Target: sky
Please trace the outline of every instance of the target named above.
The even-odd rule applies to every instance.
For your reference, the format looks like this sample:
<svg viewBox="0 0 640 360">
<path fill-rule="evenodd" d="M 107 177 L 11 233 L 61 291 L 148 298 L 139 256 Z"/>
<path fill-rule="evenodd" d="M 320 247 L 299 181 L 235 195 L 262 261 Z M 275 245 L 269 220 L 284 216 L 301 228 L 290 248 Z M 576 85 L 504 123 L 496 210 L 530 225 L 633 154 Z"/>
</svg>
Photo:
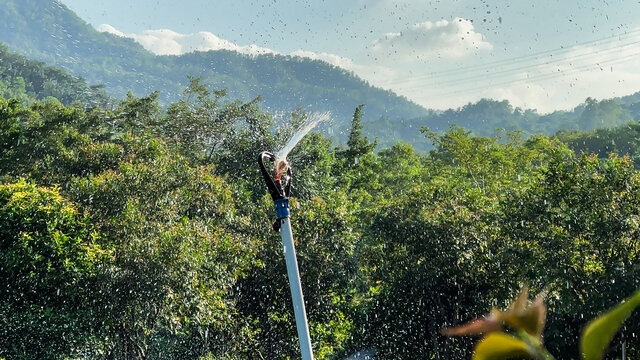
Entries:
<svg viewBox="0 0 640 360">
<path fill-rule="evenodd" d="M 244 0 L 222 1 L 200 0 L 59 0 L 98 30 L 132 38 L 156 54 L 180 54 L 189 52 L 228 49 L 252 55 L 271 53 L 320 59 L 353 72 L 373 85 L 396 92 L 425 107 L 433 109 L 456 108 L 483 98 L 509 101 L 517 108 L 536 109 L 541 113 L 571 109 L 589 97 L 601 99 L 627 95 L 640 91 L 640 1 L 586 0 L 582 1 L 552 0 L 525 1 L 489 0 L 433 0 Z"/>
</svg>

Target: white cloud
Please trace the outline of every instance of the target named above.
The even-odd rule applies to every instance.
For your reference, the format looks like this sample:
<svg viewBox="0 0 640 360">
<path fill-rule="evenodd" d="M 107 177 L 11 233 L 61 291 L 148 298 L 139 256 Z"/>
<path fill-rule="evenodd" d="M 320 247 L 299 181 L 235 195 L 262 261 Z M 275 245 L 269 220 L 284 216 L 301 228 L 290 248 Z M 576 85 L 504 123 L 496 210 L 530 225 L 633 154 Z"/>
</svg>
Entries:
<svg viewBox="0 0 640 360">
<path fill-rule="evenodd" d="M 561 62 L 541 65 L 528 71 L 529 79 L 491 89 L 488 94 L 509 99 L 518 106 L 536 108 L 543 112 L 549 112 L 560 109 L 570 109 L 583 102 L 588 97 L 603 99 L 631 94 L 639 90 L 640 75 L 637 71 L 640 66 L 640 47 L 637 43 L 630 46 L 599 45 L 575 47 L 561 57 Z"/>
<path fill-rule="evenodd" d="M 120 37 L 127 37 L 127 35 L 108 24 L 102 24 L 98 26 L 97 30 L 101 32 L 105 32 L 113 34 Z"/>
<path fill-rule="evenodd" d="M 339 56 L 334 54 L 330 54 L 325 52 L 317 53 L 310 51 L 299 49 L 289 54 L 292 56 L 301 57 L 316 60 L 321 60 L 336 66 L 349 70 L 354 70 L 357 66 L 351 59 Z"/>
<path fill-rule="evenodd" d="M 98 31 L 108 32 L 118 36 L 131 38 L 138 42 L 146 49 L 158 55 L 177 55 L 197 51 L 222 50 L 230 50 L 249 55 L 275 54 L 276 52 L 267 48 L 260 47 L 254 44 L 244 46 L 240 46 L 229 41 L 220 38 L 209 32 L 201 32 L 190 34 L 182 34 L 168 29 L 150 30 L 143 31 L 141 34 L 126 34 L 107 24 L 103 24 L 98 27 Z"/>
<path fill-rule="evenodd" d="M 375 84 L 381 80 L 391 78 L 396 75 L 396 71 L 386 66 L 368 65 L 359 64 L 348 58 L 323 52 L 319 53 L 303 50 L 297 50 L 289 54 L 292 56 L 307 58 L 315 60 L 321 60 L 333 65 L 352 72 L 365 79 L 370 81 Z"/>
<path fill-rule="evenodd" d="M 416 24 L 400 32 L 388 33 L 373 43 L 370 48 L 371 55 L 375 60 L 396 62 L 401 61 L 422 61 L 434 58 L 442 58 L 461 57 L 479 50 L 492 50 L 492 45 L 484 40 L 483 36 L 475 31 L 472 21 L 456 18 L 452 21 L 442 20 L 435 22 L 428 21 Z"/>
</svg>

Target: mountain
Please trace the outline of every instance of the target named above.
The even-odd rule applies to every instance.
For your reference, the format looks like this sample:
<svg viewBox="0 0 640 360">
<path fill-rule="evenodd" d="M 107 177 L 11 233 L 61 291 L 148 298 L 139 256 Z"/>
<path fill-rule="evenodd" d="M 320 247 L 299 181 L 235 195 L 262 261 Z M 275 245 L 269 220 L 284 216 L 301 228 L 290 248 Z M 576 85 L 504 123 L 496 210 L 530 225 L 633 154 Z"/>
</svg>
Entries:
<svg viewBox="0 0 640 360">
<path fill-rule="evenodd" d="M 23 56 L 10 53 L 5 45 L 0 44 L 0 97 L 18 99 L 26 103 L 36 100 L 43 100 L 49 97 L 54 97 L 65 105 L 71 105 L 77 102 L 87 105 L 98 105 L 104 107 L 110 106 L 115 101 L 108 96 L 100 85 L 89 86 L 84 79 L 73 76 L 60 69 L 46 65 L 41 62 L 30 60 Z"/>
<path fill-rule="evenodd" d="M 356 106 L 364 103 L 363 133 L 370 137 L 379 137 L 379 145 L 386 147 L 400 140 L 410 143 L 418 150 L 429 150 L 432 144 L 419 132 L 423 125 L 436 132 L 446 131 L 453 124 L 466 128 L 477 135 L 492 136 L 497 128 L 549 135 L 561 130 L 587 130 L 620 125 L 640 118 L 640 94 L 600 101 L 589 98 L 572 110 L 541 114 L 534 109 L 515 108 L 507 101 L 485 99 L 454 109 L 443 111 L 428 110 L 392 92 L 373 87 L 352 73 L 318 60 L 272 54 L 251 56 L 225 50 L 191 53 L 179 56 L 156 56 L 131 39 L 99 32 L 58 1 L 52 0 L 5 0 L 0 10 L 0 42 L 7 44 L 10 51 L 59 67 L 91 84 L 105 84 L 105 89 L 112 97 L 123 98 L 129 90 L 136 96 L 143 96 L 160 89 L 160 102 L 166 105 L 178 99 L 187 83 L 187 76 L 201 76 L 203 83 L 217 89 L 226 89 L 230 100 L 237 99 L 249 101 L 260 95 L 263 99 L 262 107 L 274 114 L 288 112 L 299 106 L 312 111 L 330 110 L 336 122 L 332 125 L 334 136 L 343 139 Z M 47 97 L 46 91 L 24 89 Z M 51 92 L 57 81 L 46 84 Z M 38 74 L 41 70 L 30 73 Z"/>
<path fill-rule="evenodd" d="M 6 0 L 0 10 L 0 42 L 6 43 L 10 50 L 64 69 L 93 83 L 105 84 L 107 93 L 122 98 L 129 90 L 138 96 L 146 95 L 155 90 L 161 90 L 161 103 L 167 104 L 178 99 L 187 83 L 187 76 L 202 76 L 203 82 L 217 89 L 226 89 L 231 99 L 250 100 L 258 96 L 262 97 L 264 107 L 272 112 L 289 111 L 298 106 L 314 111 L 330 110 L 337 121 L 336 128 L 343 129 L 347 126 L 355 107 L 362 103 L 366 104 L 365 117 L 369 119 L 387 118 L 393 120 L 415 118 L 427 114 L 427 110 L 403 97 L 391 92 L 374 87 L 350 72 L 321 61 L 281 55 L 268 55 L 250 56 L 231 51 L 215 51 L 191 53 L 179 56 L 156 56 L 132 40 L 97 31 L 60 2 L 53 0 Z"/>
<path fill-rule="evenodd" d="M 523 109 L 513 106 L 506 100 L 501 101 L 488 99 L 482 99 L 474 103 L 470 103 L 456 109 L 449 109 L 445 111 L 430 111 L 427 115 L 409 119 L 401 119 L 392 123 L 389 119 L 382 118 L 369 122 L 369 131 L 373 133 L 382 133 L 387 129 L 388 136 L 380 139 L 379 143 L 384 147 L 391 145 L 394 139 L 401 139 L 411 144 L 418 150 L 424 151 L 433 148 L 418 131 L 424 126 L 437 133 L 442 133 L 454 125 L 471 131 L 474 135 L 491 137 L 501 132 L 521 131 L 523 135 L 532 134 L 553 135 L 563 131 L 562 138 L 566 137 L 567 131 L 587 132 L 596 129 L 600 129 L 604 131 L 631 123 L 640 121 L 640 92 L 620 98 L 597 100 L 590 97 L 570 111 L 558 110 L 548 114 L 540 114 L 534 109 Z M 603 132 L 594 132 L 596 137 Z"/>
</svg>

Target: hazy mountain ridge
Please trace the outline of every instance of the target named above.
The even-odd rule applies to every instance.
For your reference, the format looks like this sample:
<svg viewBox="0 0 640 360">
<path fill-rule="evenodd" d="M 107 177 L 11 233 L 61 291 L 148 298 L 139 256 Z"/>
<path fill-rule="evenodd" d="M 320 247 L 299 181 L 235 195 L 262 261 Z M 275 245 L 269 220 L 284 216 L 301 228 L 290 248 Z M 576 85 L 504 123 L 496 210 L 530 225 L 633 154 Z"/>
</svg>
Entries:
<svg viewBox="0 0 640 360">
<path fill-rule="evenodd" d="M 187 83 L 187 76 L 202 76 L 204 82 L 218 89 L 227 89 L 230 98 L 238 98 L 246 101 L 261 95 L 263 99 L 263 106 L 271 111 L 287 111 L 299 106 L 314 110 L 331 110 L 338 122 L 337 127 L 346 126 L 356 106 L 362 103 L 367 103 L 366 117 L 372 119 L 386 116 L 392 119 L 417 117 L 427 113 L 426 109 L 392 92 L 373 87 L 350 72 L 321 61 L 281 55 L 250 56 L 231 51 L 215 51 L 191 53 L 180 56 L 156 56 L 132 40 L 107 33 L 99 32 L 58 1 L 9 0 L 0 11 L 0 42 L 5 42 L 12 51 L 65 69 L 77 76 L 81 76 L 91 83 L 104 83 L 112 96 L 123 97 L 130 89 L 136 96 L 142 96 L 156 90 L 161 90 L 160 99 L 162 103 L 167 104 L 178 99 Z"/>
<path fill-rule="evenodd" d="M 93 106 L 97 105 L 105 107 L 112 105 L 114 100 L 107 95 L 102 86 L 90 86 L 84 79 L 73 76 L 58 68 L 47 66 L 42 62 L 30 60 L 23 56 L 9 52 L 6 46 L 0 43 L 0 97 L 16 99 L 26 103 L 36 100 L 44 100 L 49 97 L 55 98 L 65 105 L 71 105 L 78 102 L 88 106 Z"/>
<path fill-rule="evenodd" d="M 402 119 L 393 123 L 388 119 L 383 118 L 376 120 L 369 124 L 369 132 L 378 134 L 385 133 L 385 129 L 389 129 L 379 143 L 385 147 L 400 139 L 410 143 L 417 149 L 425 151 L 431 148 L 430 142 L 421 135 L 419 131 L 424 126 L 435 132 L 442 133 L 455 125 L 471 131 L 474 135 L 491 137 L 505 131 L 521 131 L 525 134 L 532 134 L 553 135 L 559 132 L 574 131 L 590 131 L 596 129 L 607 129 L 617 127 L 640 120 L 640 92 L 627 96 L 618 98 L 597 100 L 589 97 L 581 104 L 570 110 L 559 110 L 546 114 L 539 113 L 534 109 L 523 109 L 515 107 L 506 100 L 483 99 L 455 109 L 449 109 L 445 111 L 432 111 L 426 116 L 408 119 Z"/>
<path fill-rule="evenodd" d="M 178 99 L 187 83 L 187 76 L 202 76 L 202 82 L 216 89 L 227 89 L 229 100 L 238 99 L 249 101 L 258 96 L 262 97 L 262 107 L 272 113 L 287 112 L 300 105 L 308 110 L 332 111 L 336 122 L 333 126 L 337 134 L 347 130 L 353 111 L 357 105 L 364 104 L 364 132 L 367 136 L 378 137 L 380 146 L 386 147 L 400 140 L 410 143 L 418 150 L 427 150 L 432 146 L 419 131 L 423 125 L 436 132 L 444 131 L 455 124 L 482 136 L 492 136 L 498 128 L 509 131 L 516 130 L 538 134 L 553 134 L 561 130 L 585 130 L 617 126 L 640 118 L 640 97 L 638 93 L 625 97 L 599 101 L 589 99 L 571 110 L 540 114 L 534 109 L 514 108 L 508 101 L 485 99 L 454 109 L 443 111 L 428 110 L 395 93 L 374 87 L 351 72 L 319 60 L 272 54 L 254 56 L 226 50 L 190 53 L 179 56 L 156 56 L 131 39 L 97 31 L 60 2 L 53 0 L 9 0 L 0 10 L 0 42 L 5 42 L 11 51 L 57 66 L 85 79 L 91 84 L 106 84 L 105 90 L 113 96 L 123 98 L 129 90 L 139 97 L 160 89 L 160 102 L 166 105 Z"/>
</svg>

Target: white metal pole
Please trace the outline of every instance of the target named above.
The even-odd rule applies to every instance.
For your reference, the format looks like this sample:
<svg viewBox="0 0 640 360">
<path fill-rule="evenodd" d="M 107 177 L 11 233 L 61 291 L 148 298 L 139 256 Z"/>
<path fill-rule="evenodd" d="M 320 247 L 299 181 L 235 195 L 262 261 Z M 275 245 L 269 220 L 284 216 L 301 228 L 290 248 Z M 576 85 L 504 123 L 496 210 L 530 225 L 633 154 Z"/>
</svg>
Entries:
<svg viewBox="0 0 640 360">
<path fill-rule="evenodd" d="M 268 152 L 261 152 L 258 159 L 261 172 L 264 178 L 275 206 L 276 214 L 276 223 L 274 223 L 274 230 L 280 231 L 281 235 L 294 311 L 302 358 L 302 360 L 313 360 L 313 355 L 310 334 L 306 316 L 301 284 L 290 221 L 290 213 L 288 199 L 291 183 L 291 170 L 285 160 L 277 161 L 276 156 Z M 270 177 L 269 173 L 264 164 L 265 158 L 275 162 L 274 173 L 274 178 Z"/>
<path fill-rule="evenodd" d="M 282 239 L 291 293 L 294 309 L 296 323 L 301 352 L 303 360 L 313 360 L 313 355 L 309 329 L 306 314 L 299 273 L 289 216 L 279 219 L 281 226 L 280 231 Z"/>
</svg>

